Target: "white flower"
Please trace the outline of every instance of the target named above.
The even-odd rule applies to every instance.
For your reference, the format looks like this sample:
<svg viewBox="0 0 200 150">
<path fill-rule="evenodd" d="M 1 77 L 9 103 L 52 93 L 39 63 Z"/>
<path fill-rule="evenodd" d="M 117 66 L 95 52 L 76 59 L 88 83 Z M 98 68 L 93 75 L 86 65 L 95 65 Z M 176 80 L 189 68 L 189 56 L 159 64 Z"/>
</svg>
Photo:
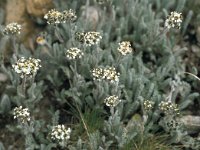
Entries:
<svg viewBox="0 0 200 150">
<path fill-rule="evenodd" d="M 63 15 L 62 13 L 54 9 L 51 9 L 46 15 L 45 13 L 44 19 L 46 19 L 48 24 L 56 24 L 63 23 L 64 20 Z"/>
<path fill-rule="evenodd" d="M 51 139 L 58 143 L 60 146 L 66 146 L 67 142 L 70 138 L 71 132 L 71 128 L 66 129 L 64 125 L 58 125 L 53 127 L 51 132 L 50 133 Z"/>
<path fill-rule="evenodd" d="M 8 24 L 3 31 L 3 34 L 8 35 L 13 35 L 20 34 L 20 32 L 22 28 L 20 24 L 14 22 L 9 24 Z"/>
<path fill-rule="evenodd" d="M 111 96 L 107 97 L 104 101 L 105 104 L 110 107 L 114 107 L 118 105 L 121 101 L 118 96 L 112 95 L 114 96 Z"/>
<path fill-rule="evenodd" d="M 65 54 L 67 58 L 71 60 L 72 59 L 82 58 L 82 57 L 84 54 L 81 50 L 75 47 L 73 48 L 71 48 L 67 50 Z"/>
<path fill-rule="evenodd" d="M 92 72 L 93 78 L 94 80 L 98 80 L 98 81 L 102 80 L 104 76 L 104 72 L 103 68 L 99 67 L 98 68 L 94 68 L 91 72 Z"/>
<path fill-rule="evenodd" d="M 112 83 L 120 82 L 119 81 L 119 77 L 120 73 L 116 72 L 116 69 L 113 67 L 108 67 L 104 68 L 98 67 L 99 68 L 95 68 L 91 71 L 92 73 L 94 81 L 95 80 L 99 80 L 99 81 L 104 79 L 111 82 Z"/>
<path fill-rule="evenodd" d="M 119 44 L 118 50 L 122 55 L 126 55 L 132 52 L 133 50 L 131 47 L 131 43 L 128 41 L 124 41 L 120 43 Z"/>
<path fill-rule="evenodd" d="M 77 17 L 74 10 L 70 9 L 68 10 L 63 11 L 63 15 L 65 19 L 65 21 L 74 21 L 78 18 Z"/>
<path fill-rule="evenodd" d="M 18 119 L 18 121 L 22 123 L 29 122 L 30 120 L 30 113 L 28 108 L 24 108 L 23 110 L 22 106 L 18 106 L 20 107 L 15 107 L 14 110 L 14 114 L 13 112 L 14 118 L 14 119 Z"/>
<path fill-rule="evenodd" d="M 75 13 L 72 9 L 63 11 L 64 12 L 60 12 L 54 9 L 51 9 L 46 15 L 45 13 L 44 19 L 46 19 L 48 24 L 54 24 L 54 25 L 67 22 L 68 21 L 75 21 L 77 17 L 75 14 Z"/>
<path fill-rule="evenodd" d="M 166 114 L 180 115 L 179 114 L 179 110 L 177 104 L 173 104 L 172 102 L 168 101 L 162 101 L 159 105 L 159 109 L 165 113 Z"/>
<path fill-rule="evenodd" d="M 26 59 L 23 57 L 19 59 L 16 63 L 17 64 L 12 65 L 13 68 L 16 73 L 20 74 L 20 77 L 23 78 L 26 76 L 31 77 L 36 74 L 39 69 L 41 66 L 40 64 L 41 60 L 32 58 L 30 57 L 27 59 Z"/>
<path fill-rule="evenodd" d="M 87 32 L 86 34 L 85 32 L 84 39 L 84 44 L 87 46 L 97 45 L 100 41 L 102 38 L 101 34 L 98 32 Z"/>
<path fill-rule="evenodd" d="M 171 12 L 171 13 L 167 18 L 165 22 L 165 27 L 169 28 L 167 29 L 174 28 L 180 29 L 183 17 L 182 18 L 182 13 L 175 12 Z"/>
<path fill-rule="evenodd" d="M 104 78 L 112 83 L 117 82 L 119 82 L 119 77 L 120 73 L 116 72 L 116 69 L 113 67 L 108 67 L 104 69 Z"/>
<path fill-rule="evenodd" d="M 143 102 L 144 110 L 149 111 L 153 109 L 154 104 L 155 103 L 149 100 L 146 100 Z"/>
</svg>

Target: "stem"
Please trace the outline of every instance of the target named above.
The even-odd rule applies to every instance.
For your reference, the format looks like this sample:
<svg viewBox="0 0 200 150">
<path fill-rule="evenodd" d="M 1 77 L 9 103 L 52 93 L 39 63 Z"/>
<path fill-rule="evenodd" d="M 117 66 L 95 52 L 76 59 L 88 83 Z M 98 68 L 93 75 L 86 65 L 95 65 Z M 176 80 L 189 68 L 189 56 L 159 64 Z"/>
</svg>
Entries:
<svg viewBox="0 0 200 150">
<path fill-rule="evenodd" d="M 28 150 L 30 146 L 30 144 L 33 142 L 31 141 L 35 141 L 34 140 L 33 134 L 31 130 L 31 125 L 27 123 L 26 123 L 24 127 L 26 129 L 23 130 L 25 137 L 25 146 Z"/>
<path fill-rule="evenodd" d="M 15 35 L 14 37 L 13 35 L 12 42 L 13 40 L 13 45 L 14 53 L 17 54 L 16 39 Z"/>
<path fill-rule="evenodd" d="M 25 75 L 22 81 L 22 92 L 24 96 L 25 98 L 26 96 L 26 77 L 27 79 L 26 75 Z"/>
<path fill-rule="evenodd" d="M 34 82 L 35 78 L 35 74 L 34 74 L 31 80 L 31 86 Z"/>
<path fill-rule="evenodd" d="M 16 36 L 13 36 L 12 41 L 14 53 L 13 55 L 16 62 L 17 61 L 18 49 L 17 51 L 16 42 Z"/>
<path fill-rule="evenodd" d="M 200 78 L 193 74 L 188 72 L 183 72 L 186 74 L 188 74 L 194 77 L 198 80 L 200 81 Z"/>
<path fill-rule="evenodd" d="M 155 38 L 152 38 L 154 39 L 149 41 L 151 41 L 150 44 L 153 45 L 156 41 L 161 39 L 162 38 L 158 39 L 158 38 L 165 33 L 167 33 L 165 32 L 169 29 L 165 27 Z"/>
<path fill-rule="evenodd" d="M 122 55 L 120 53 L 118 57 L 115 65 L 116 69 L 117 69 L 121 62 Z"/>
<path fill-rule="evenodd" d="M 77 73 L 77 64 L 75 59 L 74 62 L 75 76 Z"/>
<path fill-rule="evenodd" d="M 55 28 L 54 33 L 55 31 L 55 35 L 62 44 L 64 42 L 59 32 L 59 29 L 56 24 Z"/>
<path fill-rule="evenodd" d="M 113 120 L 114 117 L 114 107 L 112 107 L 110 108 L 110 112 Z"/>
<path fill-rule="evenodd" d="M 166 99 L 167 101 L 172 102 L 172 97 L 175 90 L 175 88 L 174 81 L 171 86 L 171 90 L 169 94 Z"/>
<path fill-rule="evenodd" d="M 73 47 L 74 45 L 73 40 L 74 42 L 74 40 L 72 32 L 72 28 L 71 21 L 69 21 L 69 26 L 70 30 L 69 35 L 70 33 L 69 37 L 70 37 L 72 42 L 71 43 Z"/>
</svg>

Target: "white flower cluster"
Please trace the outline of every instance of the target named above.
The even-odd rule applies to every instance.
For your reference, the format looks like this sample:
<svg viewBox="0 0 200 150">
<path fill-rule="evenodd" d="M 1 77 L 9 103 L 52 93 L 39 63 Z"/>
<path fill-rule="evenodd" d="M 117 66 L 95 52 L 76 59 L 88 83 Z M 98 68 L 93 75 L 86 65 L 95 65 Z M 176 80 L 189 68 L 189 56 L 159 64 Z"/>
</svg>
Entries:
<svg viewBox="0 0 200 150">
<path fill-rule="evenodd" d="M 28 108 L 24 108 L 23 110 L 22 106 L 18 106 L 20 107 L 15 107 L 14 110 L 14 114 L 13 112 L 14 118 L 14 119 L 18 119 L 18 121 L 22 123 L 29 122 L 30 120 L 30 113 Z"/>
<path fill-rule="evenodd" d="M 75 35 L 75 39 L 80 42 L 83 43 L 84 43 L 84 40 L 85 32 L 76 32 Z"/>
<path fill-rule="evenodd" d="M 92 73 L 94 81 L 95 80 L 101 81 L 104 77 L 104 69 L 100 67 L 96 68 L 95 68 L 91 71 Z"/>
<path fill-rule="evenodd" d="M 84 34 L 84 44 L 87 46 L 97 45 L 100 41 L 102 38 L 101 34 L 98 32 L 88 32 Z"/>
<path fill-rule="evenodd" d="M 66 129 L 64 125 L 56 125 L 58 126 L 54 126 L 50 134 L 51 139 L 58 143 L 60 146 L 65 146 L 67 143 L 68 139 L 70 139 L 71 132 L 71 128 Z"/>
<path fill-rule="evenodd" d="M 155 103 L 149 100 L 146 100 L 143 102 L 144 110 L 149 111 L 153 109 L 154 104 Z"/>
<path fill-rule="evenodd" d="M 64 14 L 65 21 L 72 21 L 72 22 L 76 20 L 77 18 L 77 17 L 74 10 L 70 9 L 68 10 L 63 11 L 63 16 Z"/>
<path fill-rule="evenodd" d="M 118 96 L 112 95 L 114 96 L 110 96 L 105 99 L 104 102 L 108 107 L 114 107 L 118 105 L 121 101 Z"/>
<path fill-rule="evenodd" d="M 169 114 L 178 115 L 180 114 L 179 111 L 177 104 L 173 104 L 172 102 L 166 101 L 162 101 L 159 105 L 159 109 L 165 113 L 165 114 Z"/>
<path fill-rule="evenodd" d="M 132 52 L 133 50 L 131 47 L 131 43 L 128 41 L 124 41 L 120 43 L 119 44 L 118 50 L 122 55 L 126 55 Z"/>
<path fill-rule="evenodd" d="M 65 54 L 67 58 L 71 60 L 72 59 L 82 58 L 82 57 L 84 54 L 81 50 L 75 47 L 68 49 Z"/>
<path fill-rule="evenodd" d="M 28 77 L 32 77 L 32 76 L 36 75 L 37 72 L 41 66 L 40 64 L 41 60 L 39 59 L 32 58 L 30 57 L 27 59 L 26 59 L 23 57 L 19 59 L 16 63 L 17 64 L 12 65 L 13 68 L 16 73 L 20 74 L 20 77 L 23 78 L 26 76 Z"/>
<path fill-rule="evenodd" d="M 113 67 L 109 67 L 105 68 L 97 67 L 99 68 L 95 68 L 91 71 L 93 76 L 93 79 L 96 80 L 100 81 L 104 79 L 110 81 L 111 83 L 118 82 L 119 82 L 119 75 L 120 75 L 117 71 L 116 73 L 116 69 Z"/>
<path fill-rule="evenodd" d="M 104 69 L 104 77 L 105 79 L 110 81 L 111 82 L 119 82 L 119 77 L 120 73 L 116 72 L 116 69 L 113 67 L 108 67 Z"/>
<path fill-rule="evenodd" d="M 15 23 L 11 23 L 6 26 L 3 31 L 3 34 L 6 35 L 15 35 L 20 34 L 20 32 L 22 28 L 20 24 L 13 22 Z"/>
<path fill-rule="evenodd" d="M 165 22 L 165 27 L 169 28 L 167 29 L 174 28 L 180 29 L 182 21 L 183 20 L 182 13 L 175 12 L 171 12 L 171 13 L 167 18 Z"/>
<path fill-rule="evenodd" d="M 75 13 L 72 9 L 63 11 L 64 12 L 60 12 L 54 9 L 51 9 L 46 15 L 45 13 L 44 19 L 46 19 L 48 24 L 54 24 L 54 25 L 67 22 L 68 21 L 74 21 L 78 18 L 77 17 Z"/>
</svg>

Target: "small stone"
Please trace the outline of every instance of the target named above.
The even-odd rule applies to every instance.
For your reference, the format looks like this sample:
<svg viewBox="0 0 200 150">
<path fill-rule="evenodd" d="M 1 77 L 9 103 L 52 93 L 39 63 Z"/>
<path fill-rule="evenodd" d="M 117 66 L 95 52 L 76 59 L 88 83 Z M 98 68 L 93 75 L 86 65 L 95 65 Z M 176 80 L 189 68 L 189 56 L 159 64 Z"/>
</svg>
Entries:
<svg viewBox="0 0 200 150">
<path fill-rule="evenodd" d="M 0 82 L 6 82 L 8 78 L 5 74 L 1 73 L 0 74 Z"/>
</svg>

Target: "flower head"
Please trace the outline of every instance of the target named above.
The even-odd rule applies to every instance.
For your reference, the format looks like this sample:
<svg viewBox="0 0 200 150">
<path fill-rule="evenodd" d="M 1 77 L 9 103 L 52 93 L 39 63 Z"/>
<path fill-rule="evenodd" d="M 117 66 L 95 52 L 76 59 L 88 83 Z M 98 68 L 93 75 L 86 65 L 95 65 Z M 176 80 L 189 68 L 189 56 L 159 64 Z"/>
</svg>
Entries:
<svg viewBox="0 0 200 150">
<path fill-rule="evenodd" d="M 84 44 L 88 46 L 97 45 L 100 41 L 102 38 L 101 34 L 98 32 L 87 32 L 86 34 L 85 32 L 84 39 Z"/>
<path fill-rule="evenodd" d="M 143 103 L 144 109 L 146 111 L 151 111 L 153 108 L 154 102 L 153 102 L 149 100 L 145 100 Z"/>
<path fill-rule="evenodd" d="M 41 66 L 40 64 L 41 60 L 29 57 L 30 58 L 26 59 L 23 57 L 19 59 L 16 63 L 17 64 L 12 65 L 13 68 L 16 73 L 20 74 L 20 77 L 23 78 L 26 76 L 31 77 L 35 75 L 36 75 L 37 72 Z"/>
<path fill-rule="evenodd" d="M 119 75 L 120 75 L 117 71 L 116 73 L 116 69 L 113 67 L 107 67 L 105 68 L 99 67 L 95 68 L 92 70 L 92 73 L 94 80 L 99 80 L 99 81 L 104 79 L 110 81 L 112 83 L 118 82 L 119 80 Z"/>
<path fill-rule="evenodd" d="M 98 80 L 98 81 L 102 80 L 104 76 L 104 72 L 103 68 L 99 67 L 98 68 L 94 68 L 91 72 L 92 72 L 93 78 L 94 80 Z"/>
<path fill-rule="evenodd" d="M 124 41 L 120 43 L 119 44 L 118 50 L 122 55 L 126 55 L 132 52 L 133 50 L 131 47 L 131 43 L 128 41 Z"/>
<path fill-rule="evenodd" d="M 64 22 L 64 18 L 62 13 L 54 9 L 51 9 L 50 12 L 49 10 L 47 14 L 45 14 L 44 19 L 46 19 L 48 24 L 59 24 Z"/>
<path fill-rule="evenodd" d="M 173 104 L 172 102 L 166 101 L 167 102 L 163 101 L 159 104 L 159 109 L 165 113 L 166 114 L 179 115 L 180 114 L 179 111 L 177 104 Z"/>
<path fill-rule="evenodd" d="M 78 18 L 77 17 L 75 13 L 72 9 L 66 10 L 62 12 L 58 11 L 54 9 L 52 9 L 46 14 L 45 14 L 44 18 L 46 19 L 48 24 L 54 24 L 54 25 L 67 22 L 68 21 L 74 21 Z"/>
<path fill-rule="evenodd" d="M 24 108 L 23 110 L 22 106 L 18 106 L 20 107 L 15 107 L 14 110 L 14 114 L 13 112 L 14 118 L 14 119 L 18 119 L 18 121 L 22 123 L 29 122 L 30 120 L 30 113 L 28 108 Z"/>
<path fill-rule="evenodd" d="M 13 22 L 15 23 L 11 23 L 6 26 L 3 31 L 3 34 L 6 35 L 15 35 L 20 34 L 21 28 L 22 28 L 20 24 Z"/>
<path fill-rule="evenodd" d="M 108 67 L 104 69 L 104 78 L 109 81 L 113 83 L 115 82 L 119 82 L 119 77 L 120 73 L 118 73 L 114 67 Z"/>
<path fill-rule="evenodd" d="M 165 22 L 165 27 L 169 28 L 167 29 L 174 28 L 180 29 L 183 17 L 182 18 L 182 13 L 175 12 L 171 12 L 171 13 L 167 18 Z"/>
<path fill-rule="evenodd" d="M 68 10 L 63 11 L 63 15 L 65 19 L 65 21 L 74 21 L 78 18 L 77 17 L 74 10 L 70 9 Z"/>
<path fill-rule="evenodd" d="M 58 125 L 53 127 L 51 133 L 50 131 L 50 136 L 52 140 L 56 142 L 61 146 L 65 146 L 67 143 L 67 142 L 70 138 L 71 132 L 71 128 L 65 129 L 67 128 L 63 125 Z"/>
<path fill-rule="evenodd" d="M 82 51 L 79 49 L 75 47 L 73 48 L 71 48 L 67 50 L 65 54 L 66 54 L 66 57 L 71 60 L 71 59 L 75 59 L 80 58 L 84 55 Z"/>
<path fill-rule="evenodd" d="M 76 32 L 75 35 L 75 39 L 80 42 L 83 43 L 84 43 L 84 40 L 85 32 Z"/>
<path fill-rule="evenodd" d="M 118 105 L 121 101 L 118 96 L 112 95 L 114 96 L 110 96 L 106 98 L 105 98 L 104 102 L 107 106 L 112 107 L 114 107 Z"/>
</svg>

